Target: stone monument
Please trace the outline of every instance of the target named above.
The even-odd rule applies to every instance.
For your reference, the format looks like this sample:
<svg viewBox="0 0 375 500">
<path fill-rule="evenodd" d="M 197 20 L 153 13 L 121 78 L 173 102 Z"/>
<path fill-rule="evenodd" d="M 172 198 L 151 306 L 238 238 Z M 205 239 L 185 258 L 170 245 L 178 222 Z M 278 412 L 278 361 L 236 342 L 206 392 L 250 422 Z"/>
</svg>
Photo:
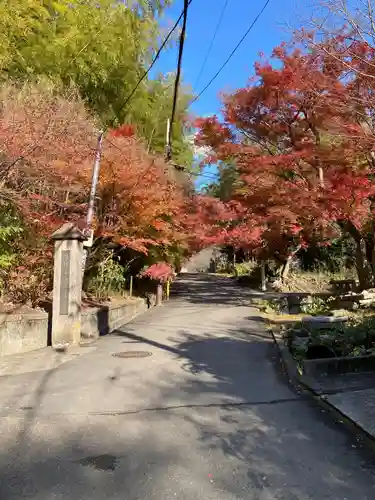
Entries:
<svg viewBox="0 0 375 500">
<path fill-rule="evenodd" d="M 83 244 L 85 237 L 81 231 L 71 223 L 66 223 L 51 236 L 55 243 L 54 256 L 53 306 L 52 319 L 52 347 L 60 349 L 79 344 L 81 331 L 81 309 Z"/>
</svg>

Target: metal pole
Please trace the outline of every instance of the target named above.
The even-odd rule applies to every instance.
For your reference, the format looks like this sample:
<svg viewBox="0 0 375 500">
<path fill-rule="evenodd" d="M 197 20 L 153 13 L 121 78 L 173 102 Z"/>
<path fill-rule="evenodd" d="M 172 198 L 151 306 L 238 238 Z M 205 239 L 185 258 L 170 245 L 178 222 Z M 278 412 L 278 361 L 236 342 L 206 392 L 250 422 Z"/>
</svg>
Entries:
<svg viewBox="0 0 375 500">
<path fill-rule="evenodd" d="M 92 180 L 88 209 L 87 218 L 87 228 L 91 231 L 92 222 L 95 210 L 95 198 L 97 186 L 99 178 L 100 167 L 101 155 L 103 136 L 103 132 L 101 131 L 98 137 L 96 152 L 95 157 L 95 161 L 93 169 Z"/>
<path fill-rule="evenodd" d="M 165 149 L 166 159 L 169 160 L 171 159 L 171 128 L 170 119 L 167 120 L 166 140 L 166 147 Z"/>
<path fill-rule="evenodd" d="M 133 277 L 131 274 L 130 279 L 129 294 L 130 297 L 132 297 L 133 293 Z"/>
<path fill-rule="evenodd" d="M 99 179 L 100 166 L 102 146 L 104 132 L 100 131 L 98 138 L 95 156 L 95 160 L 93 168 L 90 195 L 86 223 L 86 231 L 89 237 L 89 240 L 85 242 L 84 247 L 82 266 L 82 275 L 84 274 L 85 270 L 88 252 L 88 248 L 92 247 L 92 224 L 94 216 L 95 210 L 95 199 L 98 181 Z"/>
</svg>

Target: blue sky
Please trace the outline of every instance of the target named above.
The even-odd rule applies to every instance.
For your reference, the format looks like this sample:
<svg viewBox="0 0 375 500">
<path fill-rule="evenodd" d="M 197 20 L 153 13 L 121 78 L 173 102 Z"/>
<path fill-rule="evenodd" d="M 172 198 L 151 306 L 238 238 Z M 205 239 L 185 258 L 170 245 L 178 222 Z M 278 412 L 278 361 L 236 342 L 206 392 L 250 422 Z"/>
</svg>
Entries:
<svg viewBox="0 0 375 500">
<path fill-rule="evenodd" d="M 229 91 L 245 85 L 248 79 L 253 73 L 254 62 L 259 59 L 259 53 L 270 54 L 273 48 L 283 40 L 287 40 L 291 36 L 292 26 L 297 26 L 302 18 L 307 17 L 311 0 L 271 0 L 269 5 L 248 36 L 221 74 L 197 102 L 192 105 L 191 110 L 194 114 L 202 116 L 220 112 L 220 100 L 219 95 L 221 91 Z M 193 0 L 189 10 L 187 32 L 182 69 L 184 82 L 194 85 L 201 69 L 207 49 L 210 43 L 225 0 Z M 196 91 L 201 90 L 222 64 L 247 29 L 262 7 L 265 0 L 229 0 L 220 29 Z M 164 72 L 176 71 L 177 49 L 173 48 L 163 53 L 155 68 L 156 72 Z M 166 14 L 171 25 L 181 12 L 183 7 L 183 0 L 176 0 L 173 6 Z M 201 178 L 200 182 L 208 181 Z"/>
</svg>

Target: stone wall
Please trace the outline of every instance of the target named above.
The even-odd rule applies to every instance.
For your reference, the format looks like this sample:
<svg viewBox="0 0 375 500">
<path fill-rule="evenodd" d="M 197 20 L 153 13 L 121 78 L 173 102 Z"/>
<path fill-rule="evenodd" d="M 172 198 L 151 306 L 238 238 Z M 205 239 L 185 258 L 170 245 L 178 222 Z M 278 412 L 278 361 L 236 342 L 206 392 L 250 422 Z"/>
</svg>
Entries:
<svg viewBox="0 0 375 500">
<path fill-rule="evenodd" d="M 0 356 L 23 353 L 47 347 L 50 343 L 48 331 L 49 320 L 47 312 L 35 312 L 26 314 L 0 314 Z M 81 341 L 97 339 L 101 335 L 109 333 L 127 323 L 139 315 L 146 311 L 149 307 L 146 300 L 141 298 L 135 298 L 127 302 L 87 309 L 82 312 L 81 337 Z"/>
<path fill-rule="evenodd" d="M 317 378 L 340 374 L 352 373 L 375 372 L 375 355 L 365 355 L 363 356 L 352 356 L 320 359 L 308 360 L 303 360 L 302 362 L 303 372 L 310 377 Z"/>
<path fill-rule="evenodd" d="M 48 343 L 48 314 L 45 312 L 35 312 L 26 314 L 0 314 L 0 356 L 22 353 L 46 347 Z"/>
<path fill-rule="evenodd" d="M 148 306 L 146 299 L 138 298 L 134 298 L 129 301 L 122 303 L 111 305 L 104 305 L 94 308 L 87 309 L 82 312 L 81 322 L 81 340 L 97 339 L 100 335 L 104 335 L 111 332 L 129 322 L 134 318 L 147 310 Z"/>
<path fill-rule="evenodd" d="M 352 310 L 352 309 L 373 307 L 375 303 L 375 289 L 370 289 L 368 290 L 364 290 L 360 293 L 356 293 L 352 292 L 345 295 L 339 295 L 336 300 L 336 307 L 339 308 Z"/>
</svg>

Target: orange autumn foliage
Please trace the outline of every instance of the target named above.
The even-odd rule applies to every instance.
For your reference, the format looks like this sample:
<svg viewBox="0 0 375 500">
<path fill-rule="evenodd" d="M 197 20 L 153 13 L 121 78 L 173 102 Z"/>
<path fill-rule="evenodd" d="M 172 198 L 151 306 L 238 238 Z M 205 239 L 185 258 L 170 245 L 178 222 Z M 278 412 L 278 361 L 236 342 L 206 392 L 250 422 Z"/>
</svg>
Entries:
<svg viewBox="0 0 375 500">
<path fill-rule="evenodd" d="M 33 86 L 21 89 L 11 86 L 3 89 L 1 96 L 2 107 L 0 112 L 1 174 L 0 198 L 9 200 L 18 206 L 27 222 L 37 234 L 47 236 L 65 221 L 71 221 L 83 227 L 85 223 L 97 134 L 99 128 L 80 100 L 73 92 L 63 98 L 52 91 Z M 167 166 L 164 161 L 147 153 L 143 144 L 134 134 L 134 128 L 130 125 L 124 125 L 117 130 L 107 133 L 104 141 L 97 197 L 97 207 L 95 224 L 96 236 L 109 237 L 119 244 L 144 253 L 152 246 L 167 247 L 171 245 L 184 244 L 186 238 L 181 221 L 181 213 L 185 205 L 184 192 L 181 185 L 174 181 L 172 167 Z"/>
<path fill-rule="evenodd" d="M 147 254 L 148 245 L 162 245 L 166 246 L 183 242 L 185 238 L 180 221 L 182 212 L 184 208 L 184 194 L 182 188 L 175 183 L 168 174 L 170 168 L 161 160 L 146 153 L 142 143 L 134 137 L 114 136 L 104 141 L 104 150 L 101 166 L 101 173 L 98 192 L 100 200 L 98 204 L 98 234 L 106 236 L 111 235 L 116 242 Z"/>
</svg>

